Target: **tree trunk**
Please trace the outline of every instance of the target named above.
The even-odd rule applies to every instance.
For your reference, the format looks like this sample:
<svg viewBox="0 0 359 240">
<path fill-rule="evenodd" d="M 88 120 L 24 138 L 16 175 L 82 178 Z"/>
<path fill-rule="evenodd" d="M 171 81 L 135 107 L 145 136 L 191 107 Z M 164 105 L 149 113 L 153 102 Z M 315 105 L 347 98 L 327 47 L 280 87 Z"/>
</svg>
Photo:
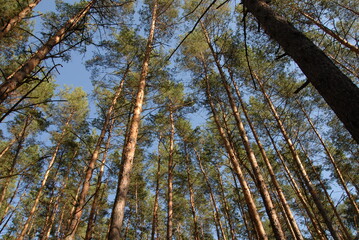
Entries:
<svg viewBox="0 0 359 240">
<path fill-rule="evenodd" d="M 156 239 L 155 237 L 156 233 L 157 233 L 158 219 L 158 213 L 159 203 L 158 205 L 160 182 L 159 184 L 160 178 L 161 164 L 160 145 L 162 137 L 160 133 L 159 137 L 158 146 L 158 160 L 157 164 L 156 181 L 156 186 L 154 203 L 153 212 L 152 223 L 151 240 L 152 240 L 158 239 L 158 235 Z"/>
<path fill-rule="evenodd" d="M 126 198 L 130 181 L 130 175 L 132 168 L 133 160 L 136 147 L 138 133 L 145 91 L 146 79 L 148 72 L 148 66 L 152 49 L 152 45 L 154 37 L 155 28 L 157 17 L 157 0 L 155 0 L 154 3 L 152 13 L 152 17 L 148 39 L 139 82 L 135 105 L 132 118 L 130 123 L 128 136 L 124 148 L 122 158 L 117 190 L 111 218 L 110 232 L 108 238 L 110 240 L 119 240 L 123 221 Z"/>
<path fill-rule="evenodd" d="M 305 116 L 309 123 L 312 129 L 313 130 L 320 141 L 330 161 L 333 166 L 334 170 L 338 177 L 341 184 L 341 185 L 345 191 L 351 203 L 355 210 L 357 215 L 359 216 L 359 209 L 355 201 L 346 184 L 342 174 L 336 163 L 335 159 L 334 158 L 324 142 L 321 136 L 315 127 L 309 116 L 299 101 L 297 99 L 297 102 Z"/>
<path fill-rule="evenodd" d="M 174 125 L 174 120 L 172 108 L 170 105 L 170 111 L 169 115 L 171 128 L 170 134 L 169 145 L 170 143 L 169 150 L 168 171 L 168 196 L 167 202 L 168 200 L 167 207 L 167 234 L 166 239 L 168 240 L 172 240 L 173 232 L 173 221 L 172 223 L 173 215 L 173 165 L 174 145 L 174 136 L 175 132 Z"/>
<path fill-rule="evenodd" d="M 202 22 L 201 24 L 205 38 L 213 56 L 222 81 L 222 83 L 226 91 L 227 96 L 236 121 L 236 124 L 249 161 L 251 165 L 261 196 L 271 223 L 272 228 L 275 235 L 276 239 L 281 240 L 285 240 L 286 238 L 282 229 L 281 224 L 278 217 L 274 206 L 271 199 L 270 194 L 259 167 L 255 156 L 253 151 L 250 146 L 250 143 L 238 110 L 229 85 L 228 85 L 225 74 L 220 63 L 217 55 L 213 47 L 208 34 Z"/>
<path fill-rule="evenodd" d="M 226 199 L 223 183 L 219 167 L 217 166 L 215 166 L 217 171 L 218 178 L 221 191 L 221 195 L 223 203 L 224 210 L 228 223 L 230 229 L 231 239 L 234 240 L 236 239 L 235 234 L 231 217 L 232 217 L 230 212 L 229 205 Z"/>
<path fill-rule="evenodd" d="M 345 236 L 345 239 L 352 239 L 352 237 L 345 226 L 335 206 L 333 201 L 330 196 L 330 195 L 327 190 L 326 187 L 323 182 L 320 175 L 315 168 L 311 159 L 310 159 L 308 154 L 302 143 L 299 140 L 299 144 L 308 161 L 311 168 L 314 174 L 319 182 L 319 184 L 321 187 L 327 199 L 327 201 L 332 209 L 336 217 L 342 232 Z M 333 217 L 332 220 L 334 220 Z"/>
<path fill-rule="evenodd" d="M 231 79 L 235 89 L 236 93 L 241 105 L 242 109 L 250 128 L 259 148 L 262 158 L 265 163 L 271 178 L 271 180 L 274 186 L 279 197 L 279 199 L 283 207 L 289 222 L 295 234 L 295 237 L 300 240 L 304 240 L 300 230 L 292 213 L 289 205 L 278 181 L 275 174 L 269 159 L 268 158 L 265 150 L 254 127 L 252 122 L 249 117 L 244 101 L 242 99 L 241 95 L 237 86 L 233 78 L 233 76 L 231 73 Z"/>
<path fill-rule="evenodd" d="M 269 36 L 279 43 L 288 55 L 292 57 L 307 77 L 309 82 L 313 85 L 342 122 L 346 128 L 351 134 L 357 143 L 359 143 L 359 88 L 346 76 L 340 71 L 328 57 L 303 34 L 295 28 L 287 21 L 274 12 L 264 0 L 244 0 L 243 3 L 247 10 L 253 14 Z"/>
<path fill-rule="evenodd" d="M 194 240 L 200 240 L 200 237 L 198 231 L 198 224 L 196 212 L 195 201 L 195 197 L 193 188 L 193 184 L 191 181 L 191 173 L 190 171 L 191 161 L 188 155 L 186 143 L 185 144 L 185 159 L 186 165 L 187 181 L 189 190 L 190 200 L 190 205 L 192 214 L 194 231 L 193 234 Z"/>
<path fill-rule="evenodd" d="M 229 141 L 227 136 L 220 123 L 216 112 L 214 104 L 213 104 L 208 81 L 207 76 L 205 76 L 206 86 L 206 91 L 207 99 L 210 105 L 212 113 L 214 119 L 222 140 L 224 144 L 229 157 L 240 182 L 250 214 L 260 238 L 264 240 L 268 239 L 267 235 L 265 231 L 258 212 L 253 198 L 248 185 L 244 177 L 244 175 L 240 166 L 239 161 Z M 202 58 L 205 69 L 207 75 L 207 71 L 206 66 L 204 61 Z"/>
<path fill-rule="evenodd" d="M 308 216 L 311 221 L 314 228 L 318 236 L 322 239 L 327 239 L 327 238 L 324 233 L 325 232 L 321 225 L 319 221 L 317 221 L 316 217 L 312 212 L 309 204 L 305 198 L 305 197 L 300 189 L 291 173 L 286 164 L 284 158 L 276 146 L 275 142 L 265 124 L 264 126 L 265 128 L 269 138 L 272 144 L 274 149 L 278 156 L 287 175 L 286 175 L 292 187 L 295 191 L 297 196 L 302 204 Z"/>
<path fill-rule="evenodd" d="M 0 39 L 2 38 L 10 31 L 31 12 L 34 7 L 36 7 L 41 0 L 35 0 L 27 6 L 14 17 L 8 21 L 2 26 L 0 28 Z"/>
<path fill-rule="evenodd" d="M 303 178 L 304 182 L 310 193 L 314 202 L 320 213 L 332 236 L 336 240 L 340 239 L 333 225 L 331 220 L 323 206 L 320 200 L 314 185 L 312 183 L 293 144 L 287 133 L 281 120 L 280 119 L 278 114 L 275 108 L 268 95 L 265 91 L 264 86 L 261 80 L 255 75 L 258 83 L 263 94 L 270 108 L 273 115 L 276 120 L 282 134 L 292 155 L 294 161 L 298 170 L 301 174 Z"/>
<path fill-rule="evenodd" d="M 206 172 L 205 171 L 203 167 L 201 158 L 198 153 L 199 152 L 195 151 L 200 168 L 201 171 L 205 179 L 209 192 L 211 200 L 212 205 L 214 210 L 214 217 L 216 224 L 219 228 L 222 236 L 222 239 L 226 240 L 227 239 L 221 222 L 219 212 L 214 195 L 214 193 L 213 191 Z M 219 235 L 218 238 L 221 236 L 218 234 Z"/>
<path fill-rule="evenodd" d="M 85 177 L 80 195 L 79 196 L 75 211 L 70 224 L 69 231 L 66 236 L 65 240 L 73 240 L 75 237 L 76 231 L 81 219 L 82 213 L 85 206 L 86 200 L 90 187 L 90 183 L 95 166 L 99 156 L 102 144 L 106 134 L 108 128 L 111 122 L 111 118 L 113 114 L 117 101 L 121 94 L 124 82 L 126 78 L 129 71 L 130 64 L 128 65 L 119 86 L 117 88 L 112 100 L 111 104 L 108 109 L 105 116 L 105 120 L 102 127 L 100 135 L 95 146 L 95 148 L 92 154 L 86 170 Z"/>
<path fill-rule="evenodd" d="M 65 25 L 61 28 L 52 36 L 48 39 L 46 43 L 35 52 L 18 70 L 9 77 L 8 77 L 6 81 L 0 85 L 0 105 L 9 95 L 9 94 L 26 82 L 26 77 L 31 73 L 53 48 L 55 46 L 61 42 L 65 37 L 67 33 L 74 29 L 77 24 L 89 11 L 96 0 L 92 0 L 77 14 L 72 18 L 67 21 Z"/>
<path fill-rule="evenodd" d="M 53 166 L 54 165 L 57 154 L 62 144 L 62 140 L 67 132 L 66 129 L 73 115 L 73 113 L 71 113 L 66 122 L 63 129 L 61 134 L 60 139 L 57 144 L 53 153 L 50 161 L 41 183 L 41 185 L 38 191 L 35 199 L 27 219 L 19 235 L 16 239 L 17 240 L 23 240 L 25 237 L 27 233 L 30 228 L 30 225 L 32 221 L 32 218 L 35 212 L 40 201 L 40 198 L 44 189 Z"/>
</svg>

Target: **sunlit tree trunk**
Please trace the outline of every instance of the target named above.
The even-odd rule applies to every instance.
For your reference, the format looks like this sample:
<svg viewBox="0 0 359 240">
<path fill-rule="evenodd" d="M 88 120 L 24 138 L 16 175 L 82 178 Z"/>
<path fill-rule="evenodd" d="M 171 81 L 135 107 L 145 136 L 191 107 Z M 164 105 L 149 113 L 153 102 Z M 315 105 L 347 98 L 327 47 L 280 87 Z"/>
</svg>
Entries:
<svg viewBox="0 0 359 240">
<path fill-rule="evenodd" d="M 248 185 L 245 179 L 244 175 L 240 166 L 239 161 L 228 139 L 224 130 L 221 125 L 216 112 L 215 107 L 212 101 L 212 98 L 208 81 L 207 76 L 205 76 L 206 86 L 206 91 L 207 99 L 211 108 L 212 114 L 216 124 L 218 130 L 232 164 L 240 182 L 245 198 L 250 214 L 260 238 L 263 239 L 268 239 L 267 235 L 265 231 L 262 223 L 256 206 Z M 202 59 L 204 66 L 206 74 L 207 74 L 206 66 L 204 60 Z"/>
<path fill-rule="evenodd" d="M 330 195 L 327 190 L 325 185 L 322 180 L 320 175 L 315 168 L 311 159 L 310 159 L 308 154 L 301 141 L 299 141 L 299 144 L 303 152 L 308 160 L 308 164 L 309 164 L 314 174 L 319 182 L 319 184 L 321 187 L 327 199 L 327 201 L 332 209 L 336 217 L 342 232 L 345 236 L 344 239 L 351 239 L 352 237 L 349 233 L 347 228 L 345 226 L 335 206 L 333 201 L 330 196 Z"/>
<path fill-rule="evenodd" d="M 30 225 L 32 221 L 32 217 L 34 216 L 35 212 L 40 201 L 41 196 L 46 184 L 51 171 L 56 159 L 57 154 L 62 144 L 62 141 L 67 132 L 66 128 L 69 124 L 69 123 L 72 118 L 73 114 L 72 112 L 66 121 L 59 140 L 55 148 L 47 168 L 44 175 L 39 189 L 37 193 L 31 209 L 22 229 L 21 232 L 16 239 L 19 240 L 23 240 L 25 237 L 27 233 L 30 228 Z"/>
<path fill-rule="evenodd" d="M 333 156 L 324 142 L 324 141 L 314 125 L 309 116 L 299 101 L 297 99 L 297 102 L 309 123 L 312 129 L 313 130 L 320 141 L 331 163 L 332 164 L 336 174 L 337 174 L 339 181 L 341 184 L 341 185 L 345 191 L 351 203 L 355 210 L 357 215 L 359 216 L 359 210 L 358 206 L 355 201 L 346 184 L 342 174 L 336 163 L 336 162 Z"/>
<path fill-rule="evenodd" d="M 72 219 L 70 224 L 69 231 L 65 239 L 68 240 L 74 240 L 77 228 L 80 222 L 83 210 L 90 187 L 90 183 L 94 169 L 100 153 L 101 147 L 103 143 L 107 130 L 109 127 L 117 101 L 121 94 L 124 82 L 127 76 L 129 69 L 129 64 L 126 70 L 120 83 L 116 90 L 109 108 L 106 113 L 104 122 L 94 150 L 92 154 L 85 173 L 85 178 L 83 183 L 81 192 L 78 199 L 78 203 L 76 205 L 75 213 Z"/>
<path fill-rule="evenodd" d="M 284 50 L 298 65 L 306 76 L 309 82 L 313 85 L 349 131 L 358 144 L 359 142 L 359 89 L 348 77 L 344 75 L 326 55 L 308 38 L 285 19 L 276 14 L 264 0 L 244 0 L 243 3 L 246 9 L 254 15 L 262 28 L 264 28 L 267 34 L 281 45 Z M 331 233 L 335 236 L 334 229 L 330 229 Z"/>
<path fill-rule="evenodd" d="M 157 238 L 159 237 L 155 238 L 155 237 L 157 233 L 158 219 L 158 211 L 159 205 L 158 201 L 159 197 L 160 179 L 161 163 L 160 146 L 162 138 L 161 133 L 159 136 L 157 153 L 158 155 L 156 178 L 156 186 L 154 204 L 152 217 L 152 221 L 151 240 L 159 239 Z"/>
<path fill-rule="evenodd" d="M 235 89 L 237 96 L 237 97 L 240 102 L 242 109 L 253 135 L 259 148 L 262 158 L 265 163 L 271 178 L 271 180 L 275 188 L 283 207 L 289 222 L 295 234 L 295 237 L 300 240 L 304 240 L 300 230 L 292 213 L 289 205 L 278 181 L 275 174 L 269 159 L 268 158 L 265 150 L 254 127 L 252 122 L 249 117 L 244 101 L 243 101 L 239 90 L 233 78 L 232 73 L 231 75 L 231 79 Z"/>
<path fill-rule="evenodd" d="M 123 158 L 122 158 L 117 190 L 111 218 L 110 232 L 108 238 L 110 240 L 119 240 L 123 221 L 126 198 L 130 181 L 130 174 L 132 170 L 133 159 L 136 147 L 137 139 L 144 96 L 146 83 L 146 79 L 148 72 L 148 66 L 152 49 L 152 45 L 154 38 L 155 27 L 157 18 L 157 9 L 158 5 L 157 0 L 155 0 L 153 5 L 149 36 L 148 37 L 141 73 L 139 81 L 138 90 L 136 98 L 135 106 L 129 128 L 129 132 L 123 151 Z"/>
<path fill-rule="evenodd" d="M 196 212 L 195 201 L 195 197 L 194 193 L 192 180 L 191 175 L 190 166 L 191 168 L 191 161 L 188 155 L 186 143 L 185 144 L 185 159 L 186 165 L 187 181 L 189 190 L 190 200 L 190 205 L 192 214 L 193 222 L 193 226 L 194 230 L 193 234 L 194 240 L 200 240 L 200 237 L 198 231 L 198 222 Z"/>
<path fill-rule="evenodd" d="M 26 82 L 26 78 L 39 64 L 53 48 L 55 46 L 61 42 L 69 32 L 75 28 L 78 23 L 89 11 L 96 0 L 92 0 L 77 14 L 72 18 L 67 21 L 65 25 L 61 28 L 52 36 L 48 39 L 46 43 L 35 52 L 24 64 L 3 83 L 0 86 L 0 104 L 9 96 L 9 94 Z"/>
<path fill-rule="evenodd" d="M 315 214 L 312 213 L 310 205 L 303 194 L 301 190 L 290 171 L 287 166 L 285 162 L 284 158 L 278 149 L 274 140 L 269 131 L 267 127 L 265 126 L 266 131 L 269 138 L 272 144 L 274 149 L 278 156 L 286 173 L 286 176 L 291 184 L 292 188 L 294 189 L 296 194 L 303 206 L 314 228 L 316 232 L 318 237 L 320 237 L 320 239 L 327 239 L 327 238 L 324 233 L 325 232 L 321 224 L 317 219 L 315 215 Z"/>
<path fill-rule="evenodd" d="M 257 162 L 256 158 L 252 149 L 251 148 L 250 143 L 238 110 L 229 85 L 228 85 L 225 74 L 220 63 L 217 55 L 210 40 L 209 36 L 203 24 L 201 24 L 207 43 L 211 51 L 221 78 L 222 83 L 226 91 L 227 96 L 236 121 L 237 127 L 243 143 L 248 159 L 250 163 L 260 191 L 263 201 L 273 229 L 275 235 L 277 239 L 285 240 L 286 238 L 282 229 L 281 224 L 278 217 L 274 206 L 271 199 L 270 194 L 267 187 Z"/>
<path fill-rule="evenodd" d="M 34 0 L 34 1 L 30 3 L 21 11 L 14 17 L 5 23 L 4 25 L 0 26 L 0 39 L 2 38 L 10 31 L 21 21 L 31 12 L 34 7 L 36 7 L 41 0 Z"/>
<path fill-rule="evenodd" d="M 221 195 L 224 209 L 225 215 L 227 219 L 229 227 L 231 238 L 232 240 L 236 240 L 235 233 L 233 226 L 231 215 L 232 215 L 230 212 L 229 205 L 226 198 L 225 193 L 225 192 L 221 175 L 221 173 L 218 166 L 216 166 L 216 168 L 218 176 L 219 183 L 221 191 Z"/>
<path fill-rule="evenodd" d="M 201 158 L 198 152 L 196 151 L 195 151 L 197 156 L 198 164 L 199 162 L 200 169 L 205 179 L 209 192 L 211 200 L 212 205 L 214 210 L 214 218 L 217 226 L 218 226 L 220 233 L 219 235 L 218 233 L 218 237 L 222 236 L 222 239 L 226 240 L 227 239 L 224 231 L 223 226 L 220 219 L 220 216 L 213 190 L 210 183 L 209 178 L 204 168 L 203 167 Z"/>
<path fill-rule="evenodd" d="M 326 210 L 324 209 L 323 204 L 320 200 L 314 185 L 311 181 L 303 164 L 288 134 L 285 129 L 283 124 L 279 117 L 279 116 L 274 106 L 264 88 L 262 81 L 256 76 L 257 81 L 263 94 L 274 117 L 286 142 L 298 170 L 302 176 L 304 182 L 309 191 L 314 202 L 317 208 L 330 232 L 332 236 L 335 240 L 339 240 L 340 239 L 333 225 L 333 223 L 328 215 Z"/>
<path fill-rule="evenodd" d="M 175 132 L 174 125 L 174 120 L 173 113 L 172 109 L 169 110 L 170 126 L 171 126 L 169 144 L 169 150 L 168 171 L 168 185 L 167 202 L 168 200 L 167 207 L 167 237 L 166 235 L 167 240 L 171 240 L 173 235 L 173 220 L 172 222 L 173 216 L 173 170 L 174 142 L 174 136 Z"/>
</svg>

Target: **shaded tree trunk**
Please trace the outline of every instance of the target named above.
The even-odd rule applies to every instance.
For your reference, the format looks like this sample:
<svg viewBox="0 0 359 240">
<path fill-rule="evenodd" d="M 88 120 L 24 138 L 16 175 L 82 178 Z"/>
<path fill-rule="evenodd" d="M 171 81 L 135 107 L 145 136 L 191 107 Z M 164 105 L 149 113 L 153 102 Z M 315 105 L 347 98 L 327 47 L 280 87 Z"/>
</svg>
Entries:
<svg viewBox="0 0 359 240">
<path fill-rule="evenodd" d="M 158 160 L 157 164 L 156 181 L 156 186 L 154 203 L 152 219 L 152 225 L 151 236 L 151 240 L 152 240 L 158 239 L 158 235 L 156 239 L 155 237 L 156 233 L 157 235 L 158 217 L 158 210 L 159 206 L 158 201 L 159 195 L 160 181 L 161 161 L 160 149 L 160 145 L 162 137 L 160 133 L 158 144 Z"/>
<path fill-rule="evenodd" d="M 333 62 L 309 39 L 286 20 L 274 12 L 264 0 L 244 0 L 243 3 L 246 9 L 254 15 L 260 24 L 265 30 L 267 34 L 279 43 L 288 55 L 292 57 L 307 77 L 309 82 L 313 85 L 342 122 L 358 144 L 359 142 L 359 88 L 335 66 Z"/>
<path fill-rule="evenodd" d="M 170 105 L 170 111 L 169 115 L 170 121 L 170 127 L 171 125 L 169 144 L 170 144 L 169 149 L 168 171 L 168 196 L 167 202 L 168 200 L 167 207 L 167 234 L 166 238 L 167 240 L 171 240 L 173 235 L 173 220 L 172 222 L 173 216 L 173 166 L 174 168 L 173 164 L 174 158 L 173 160 L 174 152 L 174 136 L 175 132 L 174 125 L 174 121 L 173 112 L 171 106 Z"/>
</svg>

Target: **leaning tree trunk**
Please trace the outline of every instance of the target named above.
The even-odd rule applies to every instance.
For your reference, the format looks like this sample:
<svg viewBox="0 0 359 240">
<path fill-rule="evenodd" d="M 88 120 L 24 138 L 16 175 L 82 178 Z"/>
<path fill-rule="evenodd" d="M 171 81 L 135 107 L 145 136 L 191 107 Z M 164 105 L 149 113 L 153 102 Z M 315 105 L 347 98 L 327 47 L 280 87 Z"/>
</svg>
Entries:
<svg viewBox="0 0 359 240">
<path fill-rule="evenodd" d="M 62 144 L 62 141 L 66 134 L 66 127 L 68 126 L 71 119 L 73 115 L 73 113 L 71 113 L 66 122 L 63 129 L 59 140 L 52 155 L 51 159 L 43 177 L 40 187 L 36 195 L 36 197 L 33 204 L 27 219 L 25 222 L 23 227 L 19 235 L 16 239 L 17 240 L 23 240 L 25 237 L 27 233 L 30 228 L 30 225 L 32 221 L 32 217 L 34 216 L 35 212 L 40 201 L 40 198 L 45 187 L 49 176 L 53 166 L 54 165 L 57 154 Z"/>
<path fill-rule="evenodd" d="M 98 137 L 96 145 L 86 169 L 85 177 L 80 195 L 79 196 L 75 211 L 70 223 L 69 230 L 65 239 L 66 240 L 73 240 L 75 237 L 76 231 L 80 222 L 83 210 L 86 202 L 86 198 L 88 194 L 90 187 L 90 183 L 95 166 L 99 156 L 102 144 L 106 134 L 108 128 L 111 122 L 111 118 L 113 115 L 117 101 L 121 94 L 124 82 L 127 76 L 129 69 L 129 64 L 126 70 L 120 83 L 116 90 L 114 95 L 110 106 L 106 113 L 104 122 L 101 131 L 100 136 Z"/>
<path fill-rule="evenodd" d="M 335 240 L 339 240 L 340 238 L 337 233 L 337 232 L 334 228 L 333 224 L 319 197 L 314 185 L 311 181 L 303 164 L 286 130 L 285 129 L 283 124 L 273 104 L 265 90 L 262 82 L 255 73 L 254 74 L 259 84 L 264 97 L 265 98 L 272 113 L 283 136 L 298 170 L 302 176 L 304 182 L 309 191 L 316 206 L 318 210 L 330 232 L 332 236 Z"/>
<path fill-rule="evenodd" d="M 0 27 L 0 39 L 2 38 L 10 31 L 31 12 L 34 7 L 36 7 L 41 0 L 36 0 L 31 3 L 30 3 L 21 11 L 14 17 L 5 23 L 4 25 Z"/>
<path fill-rule="evenodd" d="M 346 184 L 343 176 L 333 156 L 329 150 L 321 136 L 316 128 L 313 123 L 308 114 L 303 107 L 301 103 L 297 100 L 297 102 L 300 108 L 304 114 L 310 125 L 312 129 L 321 143 L 338 177 L 340 182 L 348 197 L 350 202 L 354 208 L 356 212 L 356 213 L 359 217 L 359 210 L 358 206 L 355 201 Z"/>
<path fill-rule="evenodd" d="M 285 240 L 286 238 L 283 231 L 269 192 L 268 189 L 257 162 L 256 158 L 252 149 L 246 132 L 237 107 L 229 85 L 227 82 L 226 76 L 219 61 L 219 59 L 210 40 L 208 33 L 203 24 L 201 22 L 202 29 L 207 43 L 210 49 L 214 59 L 216 65 L 220 75 L 220 78 L 225 89 L 229 102 L 231 108 L 234 116 L 239 133 L 247 155 L 248 161 L 250 162 L 262 198 L 264 203 L 267 214 L 269 217 L 272 228 L 276 239 Z"/>
<path fill-rule="evenodd" d="M 359 88 L 345 75 L 338 68 L 313 42 L 286 20 L 282 17 L 276 14 L 264 0 L 244 0 L 243 3 L 246 9 L 253 14 L 269 36 L 278 42 L 285 51 L 298 65 L 306 76 L 309 82 L 313 85 L 342 122 L 346 128 L 351 134 L 357 143 L 359 143 Z"/>
<path fill-rule="evenodd" d="M 247 205 L 249 209 L 250 215 L 251 217 L 257 232 L 260 238 L 264 240 L 269 239 L 265 231 L 251 192 L 248 185 L 246 181 L 238 159 L 232 147 L 224 130 L 221 125 L 216 112 L 215 107 L 212 101 L 212 98 L 208 81 L 207 76 L 205 76 L 206 86 L 206 94 L 212 113 L 214 119 L 218 130 L 225 147 L 235 171 L 241 184 Z M 204 60 L 202 58 L 205 69 L 206 67 Z"/>
<path fill-rule="evenodd" d="M 133 160 L 136 147 L 138 133 L 145 91 L 146 79 L 148 72 L 148 68 L 154 35 L 157 17 L 157 12 L 158 2 L 155 0 L 152 12 L 152 17 L 148 39 L 139 82 L 135 105 L 132 118 L 129 127 L 129 132 L 124 146 L 119 177 L 117 190 L 115 200 L 111 217 L 110 230 L 108 237 L 109 240 L 119 240 L 120 238 L 124 215 L 126 198 L 130 181 L 130 174 L 132 170 Z"/>
<path fill-rule="evenodd" d="M 243 112 L 258 146 L 259 149 L 262 156 L 262 158 L 265 163 L 271 178 L 271 180 L 275 188 L 287 217 L 291 227 L 292 228 L 296 238 L 299 240 L 304 240 L 304 239 L 293 215 L 289 205 L 284 194 L 275 174 L 272 166 L 264 148 L 261 142 L 253 124 L 249 116 L 244 102 L 241 96 L 240 92 L 231 72 L 229 68 L 228 70 L 230 73 L 231 80 L 234 87 Z"/>
<path fill-rule="evenodd" d="M 278 156 L 286 173 L 286 176 L 296 194 L 303 206 L 318 236 L 322 239 L 327 239 L 325 235 L 324 236 L 324 231 L 320 223 L 316 218 L 312 212 L 310 206 L 298 185 L 297 184 L 293 176 L 287 166 L 285 162 L 284 158 L 278 149 L 273 138 L 270 133 L 266 125 L 264 125 L 265 128 L 268 136 L 272 144 L 274 149 Z"/>
<path fill-rule="evenodd" d="M 46 43 L 35 52 L 17 71 L 7 78 L 5 82 L 0 85 L 0 104 L 9 96 L 9 94 L 26 82 L 27 77 L 39 64 L 53 48 L 55 46 L 61 42 L 69 32 L 75 28 L 78 23 L 89 11 L 96 0 L 92 0 L 78 13 L 72 18 L 67 21 L 65 25 L 61 28 L 52 36 L 48 39 Z"/>
</svg>

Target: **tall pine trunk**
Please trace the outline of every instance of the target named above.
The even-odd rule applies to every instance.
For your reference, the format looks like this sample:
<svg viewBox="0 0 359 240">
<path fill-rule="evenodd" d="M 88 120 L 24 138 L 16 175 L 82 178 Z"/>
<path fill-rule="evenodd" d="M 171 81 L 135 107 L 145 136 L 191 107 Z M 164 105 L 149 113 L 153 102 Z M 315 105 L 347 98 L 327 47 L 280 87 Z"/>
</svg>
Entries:
<svg viewBox="0 0 359 240">
<path fill-rule="evenodd" d="M 152 219 L 151 240 L 153 240 L 158 239 L 158 235 L 156 239 L 155 237 L 157 233 L 158 219 L 158 213 L 159 205 L 158 201 L 159 197 L 160 179 L 161 175 L 160 174 L 161 168 L 161 164 L 160 145 L 162 137 L 161 133 L 160 132 L 158 143 L 158 150 L 157 148 L 158 153 L 156 179 L 156 186 L 154 204 L 152 218 Z"/>
<path fill-rule="evenodd" d="M 74 240 L 77 228 L 80 222 L 83 210 L 90 187 L 90 183 L 94 169 L 100 153 L 101 147 L 111 120 L 117 101 L 121 94 L 124 82 L 127 76 L 129 69 L 129 64 L 127 68 L 119 85 L 117 88 L 112 100 L 111 104 L 108 109 L 105 116 L 105 120 L 102 127 L 100 135 L 95 146 L 95 148 L 92 154 L 86 170 L 85 177 L 75 210 L 74 215 L 71 220 L 69 228 L 69 231 L 66 236 L 65 240 Z"/>
<path fill-rule="evenodd" d="M 335 240 L 339 240 L 340 239 L 326 210 L 325 210 L 316 190 L 308 175 L 306 170 L 287 132 L 285 129 L 283 124 L 274 106 L 265 90 L 262 82 L 255 73 L 254 74 L 259 84 L 264 97 L 265 98 L 272 113 L 283 136 L 298 170 L 301 175 L 304 182 L 309 191 L 316 206 L 318 210 L 330 232 L 332 236 Z"/>
<path fill-rule="evenodd" d="M 148 38 L 139 82 L 135 105 L 132 118 L 129 127 L 128 137 L 127 135 L 123 152 L 117 190 L 115 200 L 111 217 L 110 230 L 108 237 L 109 240 L 119 240 L 121 235 L 121 230 L 123 222 L 125 208 L 126 198 L 130 181 L 130 175 L 132 170 L 133 160 L 135 152 L 140 121 L 145 91 L 146 79 L 148 72 L 148 68 L 154 35 L 157 17 L 158 2 L 155 0 L 153 5 L 151 22 L 150 26 L 150 30 Z"/>
<path fill-rule="evenodd" d="M 74 29 L 80 20 L 84 18 L 89 11 L 96 0 L 92 0 L 78 13 L 72 18 L 67 21 L 65 25 L 61 28 L 52 36 L 48 39 L 46 43 L 35 52 L 17 71 L 7 78 L 5 82 L 0 85 L 0 104 L 9 96 L 9 94 L 25 83 L 28 76 L 39 64 L 53 48 L 55 46 L 61 42 L 70 31 Z"/>
<path fill-rule="evenodd" d="M 246 132 L 237 107 L 229 85 L 228 84 L 225 74 L 220 63 L 217 55 L 210 40 L 208 33 L 204 26 L 202 22 L 201 24 L 205 38 L 213 56 L 215 63 L 220 74 L 221 82 L 225 89 L 229 102 L 231 108 L 235 119 L 237 127 L 249 161 L 253 170 L 260 193 L 272 226 L 276 239 L 281 240 L 285 240 L 286 238 L 282 229 L 281 224 L 278 217 L 269 192 L 266 184 L 259 167 L 256 158 L 252 149 Z"/>
<path fill-rule="evenodd" d="M 168 171 L 168 196 L 167 202 L 168 200 L 167 207 L 167 240 L 172 240 L 173 232 L 173 180 L 173 171 L 174 151 L 174 136 L 175 132 L 174 125 L 174 120 L 172 107 L 170 105 L 170 114 L 169 112 L 171 131 L 170 129 L 170 134 L 169 145 L 170 143 L 169 150 Z"/>
<path fill-rule="evenodd" d="M 25 237 L 30 227 L 31 222 L 40 201 L 41 196 L 46 184 L 51 171 L 56 159 L 57 154 L 62 144 L 62 141 L 65 136 L 66 132 L 67 134 L 66 128 L 69 124 L 69 123 L 72 118 L 73 114 L 72 112 L 66 121 L 59 140 L 55 148 L 50 161 L 43 177 L 40 187 L 37 192 L 36 196 L 29 214 L 20 233 L 16 239 L 17 240 L 23 240 Z"/>
<path fill-rule="evenodd" d="M 237 175 L 240 182 L 251 217 L 257 232 L 260 238 L 264 240 L 269 239 L 265 231 L 251 192 L 243 174 L 239 161 L 233 149 L 223 128 L 222 127 L 217 115 L 215 108 L 210 91 L 209 83 L 206 75 L 205 77 L 206 85 L 206 94 L 212 113 L 215 122 L 220 135 L 235 171 Z M 205 76 L 207 73 L 207 71 L 204 59 L 202 59 L 204 65 L 205 71 Z"/>
<path fill-rule="evenodd" d="M 34 0 L 34 1 L 30 3 L 14 17 L 6 22 L 4 25 L 0 26 L 0 39 L 2 38 L 10 31 L 21 21 L 31 12 L 33 8 L 37 6 L 40 2 L 42 0 Z"/>
<path fill-rule="evenodd" d="M 357 143 L 359 143 L 359 88 L 345 75 L 338 68 L 314 43 L 285 19 L 274 12 L 264 0 L 244 0 L 243 3 L 246 9 L 254 15 L 258 21 L 261 27 L 265 29 L 266 33 L 272 38 L 278 42 L 285 51 L 298 65 L 306 76 L 309 82 L 313 85 L 342 122 L 347 129 L 351 134 Z"/>
</svg>

